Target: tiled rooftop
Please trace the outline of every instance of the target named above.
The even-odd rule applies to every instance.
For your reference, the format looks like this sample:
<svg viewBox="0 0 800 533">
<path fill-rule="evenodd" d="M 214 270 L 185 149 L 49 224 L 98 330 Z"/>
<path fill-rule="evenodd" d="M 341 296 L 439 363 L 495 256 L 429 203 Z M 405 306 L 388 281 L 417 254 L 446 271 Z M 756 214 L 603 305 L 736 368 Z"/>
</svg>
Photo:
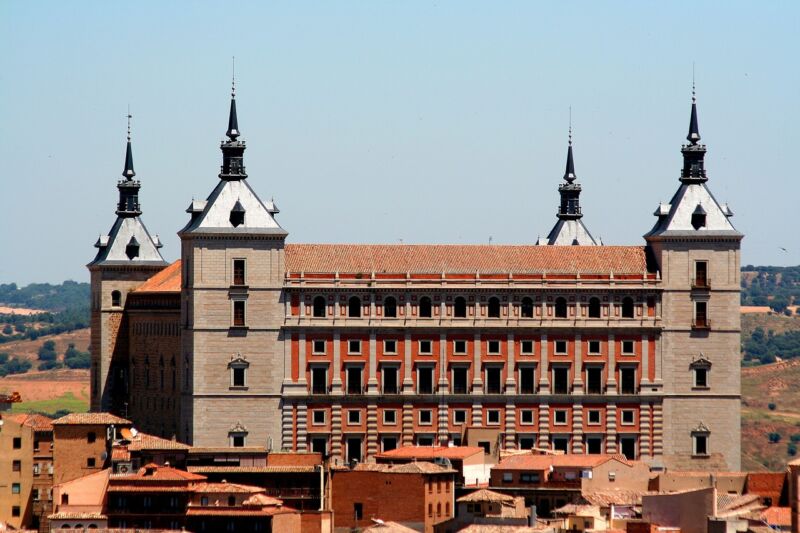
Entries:
<svg viewBox="0 0 800 533">
<path fill-rule="evenodd" d="M 52 431 L 53 427 L 53 419 L 40 414 L 29 414 L 22 413 L 18 414 L 5 415 L 7 418 L 15 421 L 21 425 L 32 428 L 35 431 Z"/>
<path fill-rule="evenodd" d="M 181 260 L 177 260 L 150 278 L 144 283 L 132 291 L 138 293 L 169 292 L 175 292 L 180 291 L 181 285 Z"/>
<path fill-rule="evenodd" d="M 512 502 L 515 500 L 512 496 L 487 489 L 480 489 L 459 498 L 456 501 L 460 503 L 467 502 Z"/>
<path fill-rule="evenodd" d="M 109 413 L 71 413 L 53 421 L 52 425 L 132 425 L 131 421 L 121 418 Z"/>
<path fill-rule="evenodd" d="M 149 450 L 188 450 L 192 447 L 177 441 L 163 438 L 141 432 L 137 432 L 136 436 L 132 437 L 128 449 L 132 451 Z"/>
<path fill-rule="evenodd" d="M 265 491 L 264 489 L 259 487 L 234 483 L 224 482 L 203 482 L 193 485 L 193 491 L 197 493 L 218 493 L 227 494 L 240 493 L 253 494 Z"/>
<path fill-rule="evenodd" d="M 444 446 L 439 447 L 423 446 L 403 446 L 390 451 L 377 454 L 375 458 L 396 459 L 432 459 L 436 458 L 463 459 L 478 454 L 483 454 L 484 449 L 479 447 L 461 446 L 448 447 Z"/>
<path fill-rule="evenodd" d="M 630 462 L 622 456 L 616 455 L 588 455 L 574 454 L 552 455 L 520 454 L 506 457 L 501 462 L 497 464 L 495 468 L 503 470 L 546 470 L 552 467 L 557 468 L 562 467 L 567 468 L 571 467 L 578 468 L 592 468 L 600 465 L 611 459 L 615 459 L 625 464 L 630 464 Z"/>
<path fill-rule="evenodd" d="M 289 465 L 273 466 L 222 466 L 209 465 L 205 466 L 189 466 L 188 471 L 199 474 L 216 473 L 309 473 L 315 471 L 315 467 L 308 465 L 301 465 L 293 466 Z"/>
</svg>

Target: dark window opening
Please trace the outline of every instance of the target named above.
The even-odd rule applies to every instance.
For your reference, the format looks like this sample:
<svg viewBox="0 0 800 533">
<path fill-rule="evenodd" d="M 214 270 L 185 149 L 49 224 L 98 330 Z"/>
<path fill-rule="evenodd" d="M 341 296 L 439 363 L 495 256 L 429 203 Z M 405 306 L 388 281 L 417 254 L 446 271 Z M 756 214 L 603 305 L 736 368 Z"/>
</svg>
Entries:
<svg viewBox="0 0 800 533">
<path fill-rule="evenodd" d="M 707 302 L 703 301 L 695 302 L 695 327 L 704 328 L 708 326 L 707 309 Z"/>
<path fill-rule="evenodd" d="M 354 520 L 358 521 L 363 519 L 363 504 L 361 503 L 354 503 Z"/>
<path fill-rule="evenodd" d="M 636 378 L 636 368 L 622 368 L 620 372 L 621 378 L 620 377 L 621 382 L 620 386 L 622 394 L 636 394 L 636 386 L 635 382 Z"/>
<path fill-rule="evenodd" d="M 454 303 L 454 318 L 467 318 L 467 306 L 466 299 L 460 296 L 455 298 Z"/>
<path fill-rule="evenodd" d="M 430 318 L 432 315 L 432 308 L 431 299 L 428 297 L 422 297 L 419 302 L 419 316 L 423 318 Z"/>
<path fill-rule="evenodd" d="M 121 305 L 121 292 L 117 290 L 111 292 L 112 304 L 110 304 L 114 307 L 120 307 Z"/>
<path fill-rule="evenodd" d="M 399 392 L 398 389 L 397 368 L 393 367 L 384 367 L 382 370 L 382 385 L 384 394 L 396 394 Z"/>
<path fill-rule="evenodd" d="M 452 385 L 452 392 L 455 394 L 464 394 L 468 393 L 468 369 L 465 367 L 454 367 L 452 371 L 453 380 Z"/>
<path fill-rule="evenodd" d="M 359 340 L 349 340 L 348 343 L 348 354 L 360 354 L 361 352 L 361 341 Z"/>
<path fill-rule="evenodd" d="M 93 457 L 89 457 L 91 458 L 87 458 L 87 468 L 94 468 L 96 465 L 96 459 Z"/>
<path fill-rule="evenodd" d="M 491 446 L 490 442 L 486 441 L 480 441 L 476 444 L 479 445 L 477 446 L 483 448 L 485 456 L 486 455 L 490 455 L 491 451 Z"/>
<path fill-rule="evenodd" d="M 245 445 L 245 436 L 243 435 L 233 435 L 231 439 L 232 447 L 244 447 Z"/>
<path fill-rule="evenodd" d="M 418 370 L 418 379 L 417 388 L 419 394 L 433 394 L 433 368 L 429 367 L 419 367 Z"/>
<path fill-rule="evenodd" d="M 622 455 L 629 460 L 636 460 L 636 439 L 632 437 L 624 437 L 620 439 L 620 446 Z"/>
<path fill-rule="evenodd" d="M 244 224 L 245 216 L 245 211 L 242 205 L 237 201 L 230 213 L 229 220 L 233 227 L 237 227 Z"/>
<path fill-rule="evenodd" d="M 560 297 L 555 300 L 555 318 L 567 318 L 567 303 L 566 298 Z"/>
<path fill-rule="evenodd" d="M 397 448 L 397 437 L 384 437 L 382 440 L 382 451 L 387 452 L 393 450 Z"/>
<path fill-rule="evenodd" d="M 521 318 L 533 318 L 533 301 L 530 297 L 526 297 L 522 299 L 521 306 Z"/>
<path fill-rule="evenodd" d="M 245 367 L 234 367 L 232 370 L 232 383 L 234 387 L 245 387 Z"/>
<path fill-rule="evenodd" d="M 553 369 L 553 393 L 558 394 L 569 394 L 569 385 L 568 381 L 569 375 L 569 369 L 565 367 L 557 367 Z"/>
<path fill-rule="evenodd" d="M 694 368 L 694 378 L 695 384 L 694 382 L 695 387 L 708 387 L 708 368 Z"/>
<path fill-rule="evenodd" d="M 347 367 L 347 390 L 348 394 L 362 394 L 362 371 L 361 367 Z"/>
<path fill-rule="evenodd" d="M 348 302 L 348 317 L 356 318 L 361 317 L 361 300 L 356 296 L 351 296 Z"/>
<path fill-rule="evenodd" d="M 488 367 L 486 370 L 486 390 L 487 394 L 498 394 L 502 393 L 502 382 L 501 378 L 502 374 L 502 368 L 498 367 Z"/>
<path fill-rule="evenodd" d="M 417 439 L 417 443 L 416 441 L 417 446 L 433 446 L 434 444 L 434 438 L 430 436 L 418 436 Z"/>
<path fill-rule="evenodd" d="M 496 297 L 491 297 L 488 301 L 488 311 L 487 313 L 489 318 L 500 318 L 500 300 Z"/>
<path fill-rule="evenodd" d="M 323 458 L 327 453 L 327 440 L 324 438 L 312 438 L 311 444 L 312 452 L 323 454 Z"/>
<path fill-rule="evenodd" d="M 519 449 L 526 450 L 533 449 L 536 445 L 536 439 L 533 437 L 519 437 Z"/>
<path fill-rule="evenodd" d="M 601 304 L 599 298 L 594 297 L 590 298 L 588 308 L 588 314 L 589 318 L 601 318 Z"/>
<path fill-rule="evenodd" d="M 313 317 L 317 318 L 321 318 L 326 316 L 326 299 L 322 296 L 316 296 L 313 301 Z"/>
<path fill-rule="evenodd" d="M 708 439 L 707 435 L 694 435 L 694 455 L 708 455 Z"/>
<path fill-rule="evenodd" d="M 245 326 L 245 305 L 246 305 L 244 300 L 233 300 L 233 325 L 236 327 L 241 327 Z"/>
<path fill-rule="evenodd" d="M 552 442 L 552 449 L 554 450 L 561 451 L 568 454 L 569 441 L 569 437 L 553 437 Z"/>
<path fill-rule="evenodd" d="M 229 496 L 228 499 L 228 506 L 235 506 L 236 504 L 236 498 L 233 496 Z"/>
<path fill-rule="evenodd" d="M 420 340 L 419 343 L 419 353 L 424 355 L 428 355 L 432 354 L 432 341 L 428 340 Z"/>
<path fill-rule="evenodd" d="M 397 341 L 393 339 L 388 339 L 384 341 L 384 353 L 387 354 L 396 354 L 397 352 Z"/>
<path fill-rule="evenodd" d="M 588 343 L 588 354 L 593 355 L 600 354 L 601 352 L 601 345 L 600 341 L 596 340 L 590 340 Z"/>
<path fill-rule="evenodd" d="M 521 340 L 521 354 L 530 355 L 534 353 L 534 342 L 531 340 Z"/>
<path fill-rule="evenodd" d="M 526 366 L 520 368 L 520 394 L 535 394 L 535 367 Z"/>
<path fill-rule="evenodd" d="M 233 285 L 245 285 L 245 259 L 233 259 Z"/>
<path fill-rule="evenodd" d="M 602 454 L 602 437 L 587 437 L 586 442 L 586 454 Z"/>
<path fill-rule="evenodd" d="M 312 382 L 312 394 L 327 394 L 327 368 L 312 368 L 311 374 Z"/>
<path fill-rule="evenodd" d="M 708 287 L 708 280 L 707 269 L 708 263 L 705 261 L 695 261 L 695 287 Z"/>
<path fill-rule="evenodd" d="M 691 223 L 694 229 L 698 230 L 706 226 L 706 213 L 693 213 L 691 219 Z"/>
<path fill-rule="evenodd" d="M 629 297 L 625 297 L 622 301 L 621 312 L 623 318 L 634 318 L 634 304 L 633 299 Z"/>
<path fill-rule="evenodd" d="M 454 354 L 466 354 L 467 352 L 467 344 L 465 340 L 455 340 L 454 343 L 454 348 L 453 350 Z"/>
<path fill-rule="evenodd" d="M 362 455 L 361 450 L 362 446 L 362 442 L 360 438 L 347 438 L 347 458 L 348 462 L 360 462 L 362 459 Z"/>
<path fill-rule="evenodd" d="M 397 314 L 397 302 L 395 298 L 391 296 L 385 298 L 383 307 L 384 317 L 389 318 L 396 318 Z"/>
<path fill-rule="evenodd" d="M 125 252 L 128 259 L 132 260 L 139 256 L 140 246 L 138 242 L 135 237 L 131 237 L 130 241 L 126 246 L 126 250 Z"/>
<path fill-rule="evenodd" d="M 589 367 L 586 372 L 587 374 L 587 394 L 602 394 L 602 368 L 598 367 Z"/>
<path fill-rule="evenodd" d="M 87 435 L 87 443 L 94 443 L 96 440 L 96 433 L 94 432 L 88 432 Z"/>
<path fill-rule="evenodd" d="M 312 347 L 312 354 L 325 354 L 326 350 L 326 341 L 317 339 L 318 340 L 313 340 Z"/>
</svg>

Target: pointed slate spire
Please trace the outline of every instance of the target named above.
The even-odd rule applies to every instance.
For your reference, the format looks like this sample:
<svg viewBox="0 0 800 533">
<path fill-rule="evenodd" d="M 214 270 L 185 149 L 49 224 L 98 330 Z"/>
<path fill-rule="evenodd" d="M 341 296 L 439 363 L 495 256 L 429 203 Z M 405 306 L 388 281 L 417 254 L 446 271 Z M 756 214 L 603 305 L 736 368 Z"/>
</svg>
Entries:
<svg viewBox="0 0 800 533">
<path fill-rule="evenodd" d="M 575 173 L 573 157 L 572 138 L 572 129 L 570 124 L 569 133 L 569 137 L 567 159 L 565 173 L 563 179 L 569 183 L 573 183 L 577 177 Z"/>
<path fill-rule="evenodd" d="M 230 107 L 228 127 L 226 134 L 227 137 L 232 140 L 236 140 L 240 134 L 238 127 L 238 119 L 236 110 L 235 91 L 235 80 L 232 85 L 231 102 Z"/>
<path fill-rule="evenodd" d="M 235 77 L 232 81 L 231 101 L 228 125 L 228 129 L 226 133 L 228 140 L 224 140 L 221 144 L 221 149 L 223 153 L 223 162 L 219 176 L 221 180 L 230 181 L 237 181 L 247 178 L 243 160 L 243 153 L 246 147 L 244 141 L 239 140 L 240 132 L 238 128 L 238 121 L 235 96 Z"/>
<path fill-rule="evenodd" d="M 693 81 L 692 94 L 692 103 L 690 120 L 689 131 L 687 136 L 687 140 L 693 145 L 696 145 L 701 139 L 699 132 L 698 121 L 697 116 L 696 97 L 695 86 Z"/>
<path fill-rule="evenodd" d="M 136 174 L 134 170 L 132 154 L 131 137 L 131 120 L 132 116 L 129 110 L 127 116 L 128 121 L 127 136 L 127 145 L 125 162 L 124 169 L 122 174 L 126 179 L 131 180 Z"/>
</svg>

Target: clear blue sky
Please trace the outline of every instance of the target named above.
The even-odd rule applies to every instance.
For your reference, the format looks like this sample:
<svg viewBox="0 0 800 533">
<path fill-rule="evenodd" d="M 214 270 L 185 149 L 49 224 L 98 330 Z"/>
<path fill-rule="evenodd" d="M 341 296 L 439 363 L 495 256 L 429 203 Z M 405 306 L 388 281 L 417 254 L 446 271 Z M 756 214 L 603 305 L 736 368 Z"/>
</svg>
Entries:
<svg viewBox="0 0 800 533">
<path fill-rule="evenodd" d="M 248 147 L 245 158 L 250 182 L 263 199 L 274 196 L 291 242 L 371 242 L 532 243 L 553 226 L 565 156 L 569 105 L 573 107 L 576 170 L 584 189 L 582 200 L 586 226 L 608 244 L 642 244 L 659 201 L 667 201 L 678 185 L 681 146 L 688 127 L 692 62 L 696 63 L 700 130 L 708 149 L 709 186 L 719 200 L 731 204 L 736 228 L 745 233 L 743 263 L 800 264 L 798 186 L 800 6 L 798 2 L 257 2 L 36 2 L 8 0 L 0 3 L 0 225 L 0 282 L 87 280 L 96 238 L 111 227 L 124 153 L 126 107 L 132 105 L 134 156 L 146 226 L 165 241 L 164 256 L 173 261 L 179 254 L 177 234 L 189 216 L 184 211 L 193 197 L 204 199 L 216 184 L 221 156 L 217 145 L 226 128 L 232 55 L 236 55 L 239 123 Z"/>
</svg>

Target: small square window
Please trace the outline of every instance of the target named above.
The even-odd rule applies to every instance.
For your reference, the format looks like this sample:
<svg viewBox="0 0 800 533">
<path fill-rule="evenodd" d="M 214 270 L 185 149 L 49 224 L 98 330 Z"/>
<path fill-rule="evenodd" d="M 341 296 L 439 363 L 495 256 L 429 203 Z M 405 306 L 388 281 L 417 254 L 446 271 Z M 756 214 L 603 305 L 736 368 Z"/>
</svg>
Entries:
<svg viewBox="0 0 800 533">
<path fill-rule="evenodd" d="M 500 410 L 489 409 L 491 410 L 487 410 L 487 425 L 500 425 Z"/>
<path fill-rule="evenodd" d="M 395 425 L 397 422 L 397 414 L 396 410 L 391 409 L 387 409 L 383 411 L 383 423 L 387 425 Z"/>
<path fill-rule="evenodd" d="M 587 418 L 588 424 L 593 425 L 597 425 L 601 424 L 601 411 L 596 409 L 592 409 L 587 411 Z"/>
<path fill-rule="evenodd" d="M 432 341 L 428 340 L 420 340 L 419 343 L 419 353 L 421 354 L 428 355 L 432 354 Z"/>
<path fill-rule="evenodd" d="M 504 472 L 503 475 L 503 482 L 505 483 L 509 483 L 513 482 L 513 473 L 511 472 Z"/>
<path fill-rule="evenodd" d="M 635 410 L 621 410 L 621 423 L 624 425 L 633 425 L 635 422 Z"/>
<path fill-rule="evenodd" d="M 458 409 L 453 411 L 453 424 L 465 424 L 467 419 L 467 411 L 462 409 Z"/>
<path fill-rule="evenodd" d="M 599 340 L 590 340 L 588 343 L 588 353 L 592 355 L 596 355 L 601 353 L 601 344 Z"/>
<path fill-rule="evenodd" d="M 20 507 L 18 506 L 12 506 L 12 517 L 19 517 L 20 515 Z"/>
<path fill-rule="evenodd" d="M 434 442 L 434 438 L 432 436 L 424 435 L 419 435 L 416 439 L 416 444 L 419 446 L 433 446 Z"/>
<path fill-rule="evenodd" d="M 422 425 L 428 425 L 432 424 L 432 410 L 419 410 L 419 423 Z"/>
<path fill-rule="evenodd" d="M 313 410 L 312 413 L 312 425 L 324 425 L 326 422 L 326 410 Z"/>
<path fill-rule="evenodd" d="M 708 368 L 694 368 L 694 387 L 701 388 L 708 388 Z"/>
<path fill-rule="evenodd" d="M 348 343 L 348 354 L 360 354 L 361 352 L 361 341 L 359 340 L 349 340 Z"/>
<path fill-rule="evenodd" d="M 487 353 L 491 355 L 497 355 L 501 353 L 500 348 L 500 340 L 489 340 L 487 343 Z"/>
<path fill-rule="evenodd" d="M 554 424 L 559 425 L 567 425 L 567 417 L 568 413 L 567 410 L 559 410 L 554 410 Z"/>
<path fill-rule="evenodd" d="M 520 415 L 520 419 L 521 423 L 527 425 L 534 424 L 534 411 L 529 409 L 521 410 Z"/>
<path fill-rule="evenodd" d="M 384 354 L 397 354 L 397 341 L 393 339 L 385 339 L 384 342 Z"/>
<path fill-rule="evenodd" d="M 633 340 L 623 340 L 621 344 L 622 352 L 623 355 L 633 355 L 635 352 L 635 346 Z"/>
<path fill-rule="evenodd" d="M 21 461 L 19 460 L 13 460 L 12 465 L 12 471 L 15 472 L 20 472 L 21 470 Z"/>
<path fill-rule="evenodd" d="M 313 341 L 312 354 L 326 354 L 326 341 L 318 339 Z"/>
<path fill-rule="evenodd" d="M 455 340 L 453 346 L 453 350 L 454 354 L 462 355 L 467 353 L 467 342 L 464 340 Z"/>
<path fill-rule="evenodd" d="M 96 464 L 96 459 L 93 457 L 89 457 L 91 458 L 87 458 L 87 468 L 95 468 Z"/>
<path fill-rule="evenodd" d="M 234 447 L 244 447 L 245 445 L 245 440 L 246 440 L 244 435 L 239 434 L 237 435 L 232 435 L 231 438 L 231 446 Z"/>
<path fill-rule="evenodd" d="M 361 410 L 348 410 L 347 415 L 347 420 L 348 424 L 352 425 L 356 425 L 361 423 Z"/>
<path fill-rule="evenodd" d="M 567 354 L 567 341 L 565 340 L 556 340 L 554 344 L 554 353 L 558 355 L 563 355 Z"/>
<path fill-rule="evenodd" d="M 12 494 L 20 494 L 21 488 L 21 487 L 20 483 L 12 483 Z"/>
<path fill-rule="evenodd" d="M 526 355 L 532 355 L 534 352 L 534 342 L 531 340 L 522 340 L 521 343 L 520 350 L 521 354 Z"/>
</svg>

